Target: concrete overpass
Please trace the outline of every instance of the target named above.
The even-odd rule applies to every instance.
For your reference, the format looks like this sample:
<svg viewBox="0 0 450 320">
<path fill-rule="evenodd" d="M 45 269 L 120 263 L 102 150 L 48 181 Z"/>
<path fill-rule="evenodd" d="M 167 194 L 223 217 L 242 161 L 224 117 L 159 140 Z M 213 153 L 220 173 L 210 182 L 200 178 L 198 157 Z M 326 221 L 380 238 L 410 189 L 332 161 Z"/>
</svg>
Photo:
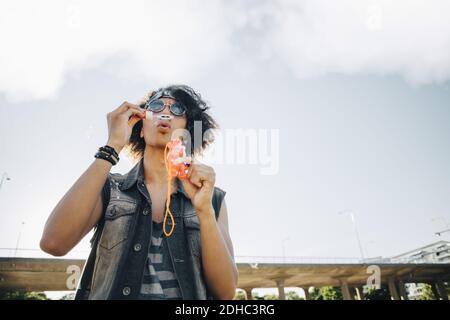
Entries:
<svg viewBox="0 0 450 320">
<path fill-rule="evenodd" d="M 239 276 L 238 287 L 244 290 L 250 299 L 253 288 L 269 288 L 278 287 L 280 299 L 285 299 L 284 287 L 298 287 L 304 289 L 306 297 L 308 298 L 308 288 L 312 286 L 317 287 L 328 286 L 341 287 L 344 299 L 350 300 L 362 296 L 362 286 L 367 284 L 368 277 L 379 275 L 380 284 L 387 286 L 393 299 L 407 299 L 405 283 L 431 283 L 436 297 L 448 300 L 444 282 L 450 282 L 450 264 L 427 264 L 395 263 L 375 264 L 347 263 L 250 263 L 238 262 Z M 0 258 L 0 291 L 18 290 L 35 291 L 61 291 L 74 289 L 85 261 L 81 259 L 11 258 Z"/>
<path fill-rule="evenodd" d="M 407 299 L 405 283 L 428 283 L 432 285 L 435 296 L 448 301 L 448 298 L 444 283 L 450 281 L 450 264 L 342 264 L 242 264 L 238 264 L 239 272 L 239 287 L 246 291 L 247 297 L 251 297 L 251 290 L 255 288 L 272 287 L 278 287 L 280 300 L 285 298 L 284 287 L 298 287 L 304 290 L 306 298 L 308 299 L 308 288 L 328 286 L 341 287 L 344 300 L 351 300 L 357 297 L 361 300 L 363 286 L 367 284 L 367 279 L 379 271 L 379 283 L 388 287 L 393 300 Z"/>
</svg>

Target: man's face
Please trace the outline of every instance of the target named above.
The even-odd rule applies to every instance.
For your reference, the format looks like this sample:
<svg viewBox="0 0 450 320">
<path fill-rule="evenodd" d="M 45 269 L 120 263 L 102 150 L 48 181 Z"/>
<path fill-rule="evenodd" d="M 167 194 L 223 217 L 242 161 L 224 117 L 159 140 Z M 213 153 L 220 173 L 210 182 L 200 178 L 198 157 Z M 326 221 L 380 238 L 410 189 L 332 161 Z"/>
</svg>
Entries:
<svg viewBox="0 0 450 320">
<path fill-rule="evenodd" d="M 175 130 L 180 129 L 185 129 L 187 124 L 186 112 L 183 116 L 177 116 L 173 115 L 170 111 L 170 106 L 176 101 L 171 98 L 161 98 L 165 105 L 165 107 L 162 111 L 157 113 L 153 113 L 153 119 L 149 119 L 143 120 L 143 125 L 141 133 L 141 137 L 144 137 L 146 144 L 153 147 L 157 147 L 164 148 L 167 143 L 171 140 L 172 134 Z M 173 118 L 169 121 L 162 121 L 158 119 L 158 115 L 169 115 Z"/>
</svg>

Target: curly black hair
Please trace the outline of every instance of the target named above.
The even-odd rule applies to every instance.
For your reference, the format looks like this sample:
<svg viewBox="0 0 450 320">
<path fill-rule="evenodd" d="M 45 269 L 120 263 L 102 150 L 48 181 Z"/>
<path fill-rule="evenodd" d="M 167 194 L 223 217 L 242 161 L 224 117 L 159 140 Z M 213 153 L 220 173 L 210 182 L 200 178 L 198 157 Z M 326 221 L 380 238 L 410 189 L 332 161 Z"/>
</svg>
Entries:
<svg viewBox="0 0 450 320">
<path fill-rule="evenodd" d="M 190 87 L 186 85 L 170 85 L 168 86 L 159 88 L 158 90 L 154 91 L 147 101 L 151 99 L 155 93 L 161 90 L 169 90 L 176 99 L 184 104 L 187 108 L 186 112 L 187 120 L 186 130 L 188 130 L 192 139 L 194 136 L 194 125 L 195 121 L 201 121 L 201 130 L 202 144 L 187 144 L 187 147 L 191 150 L 186 150 L 194 155 L 200 155 L 214 140 L 214 136 L 208 133 L 208 137 L 203 137 L 206 130 L 213 129 L 218 129 L 219 127 L 217 123 L 208 112 L 210 105 L 202 98 L 200 94 Z M 136 159 L 139 159 L 143 157 L 146 144 L 144 138 L 140 137 L 140 133 L 142 129 L 142 119 L 134 125 L 127 147 L 132 157 Z M 140 104 L 140 107 L 144 107 L 145 101 Z"/>
</svg>

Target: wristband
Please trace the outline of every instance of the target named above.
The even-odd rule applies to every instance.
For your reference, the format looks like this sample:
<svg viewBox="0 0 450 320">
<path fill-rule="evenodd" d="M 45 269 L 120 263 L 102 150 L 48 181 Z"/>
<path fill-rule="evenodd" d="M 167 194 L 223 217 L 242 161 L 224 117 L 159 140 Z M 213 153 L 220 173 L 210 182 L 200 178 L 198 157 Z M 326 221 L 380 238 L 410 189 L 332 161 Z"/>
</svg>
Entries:
<svg viewBox="0 0 450 320">
<path fill-rule="evenodd" d="M 107 146 L 100 147 L 98 151 L 95 155 L 94 157 L 98 159 L 102 159 L 107 161 L 111 163 L 112 165 L 116 165 L 118 163 L 119 159 L 117 152 L 112 147 L 105 145 Z"/>
</svg>

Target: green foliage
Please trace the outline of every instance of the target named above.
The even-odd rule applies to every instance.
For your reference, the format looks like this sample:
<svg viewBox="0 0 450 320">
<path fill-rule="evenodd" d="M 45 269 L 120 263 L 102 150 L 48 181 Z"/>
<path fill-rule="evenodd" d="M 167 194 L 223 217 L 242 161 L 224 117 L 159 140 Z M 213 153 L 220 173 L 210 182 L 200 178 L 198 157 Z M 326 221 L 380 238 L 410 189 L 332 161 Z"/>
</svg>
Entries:
<svg viewBox="0 0 450 320">
<path fill-rule="evenodd" d="M 310 294 L 310 300 L 322 300 L 320 294 L 320 288 L 313 287 L 312 289 L 313 290 L 309 292 Z"/>
<path fill-rule="evenodd" d="M 10 292 L 4 292 L 0 293 L 0 300 L 49 300 L 45 293 L 41 292 L 26 292 L 16 291 L 12 291 Z"/>
<path fill-rule="evenodd" d="M 245 300 L 246 298 L 245 292 L 242 290 L 236 290 L 235 297 L 234 295 L 234 300 Z"/>
<path fill-rule="evenodd" d="M 387 289 L 383 288 L 377 289 L 373 287 L 369 287 L 367 290 L 367 294 L 366 292 L 364 299 L 367 300 L 391 300 L 391 297 Z"/>
<path fill-rule="evenodd" d="M 256 300 L 264 300 L 264 296 L 260 296 L 257 294 L 252 294 L 253 299 Z"/>
<path fill-rule="evenodd" d="M 268 294 L 261 296 L 260 297 L 257 293 L 253 293 L 251 297 L 255 300 L 278 300 L 279 298 L 277 294 Z M 290 291 L 286 293 L 286 299 L 289 300 L 303 300 L 303 298 L 298 295 L 295 291 Z M 234 300 L 245 300 L 245 292 L 242 290 L 237 290 L 235 295 Z"/>
<path fill-rule="evenodd" d="M 313 300 L 342 300 L 342 293 L 340 288 L 337 288 L 329 286 L 324 286 L 326 287 L 317 288 L 313 288 L 313 292 L 311 293 L 310 294 L 310 299 Z"/>
<path fill-rule="evenodd" d="M 289 300 L 304 300 L 303 298 L 298 295 L 295 291 L 290 291 L 286 293 L 286 299 Z"/>
<path fill-rule="evenodd" d="M 434 300 L 436 299 L 431 286 L 430 284 L 423 284 L 421 295 L 419 299 L 422 300 Z"/>
</svg>

